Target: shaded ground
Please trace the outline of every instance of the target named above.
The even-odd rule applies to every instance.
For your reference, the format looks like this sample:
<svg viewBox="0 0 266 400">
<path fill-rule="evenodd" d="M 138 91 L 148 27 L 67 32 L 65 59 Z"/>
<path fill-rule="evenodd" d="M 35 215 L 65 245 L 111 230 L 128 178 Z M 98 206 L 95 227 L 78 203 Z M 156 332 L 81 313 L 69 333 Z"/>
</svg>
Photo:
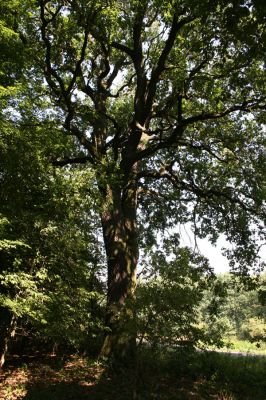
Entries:
<svg viewBox="0 0 266 400">
<path fill-rule="evenodd" d="M 103 365 L 74 356 L 66 358 L 42 356 L 15 358 L 10 359 L 0 377 L 0 400 L 126 400 L 130 399 L 139 400 L 208 400 L 266 400 L 266 359 L 262 360 L 250 358 L 238 359 L 222 355 L 204 354 L 196 354 L 184 357 L 175 356 L 156 358 L 151 354 L 145 354 L 139 362 L 138 371 L 107 371 Z"/>
</svg>

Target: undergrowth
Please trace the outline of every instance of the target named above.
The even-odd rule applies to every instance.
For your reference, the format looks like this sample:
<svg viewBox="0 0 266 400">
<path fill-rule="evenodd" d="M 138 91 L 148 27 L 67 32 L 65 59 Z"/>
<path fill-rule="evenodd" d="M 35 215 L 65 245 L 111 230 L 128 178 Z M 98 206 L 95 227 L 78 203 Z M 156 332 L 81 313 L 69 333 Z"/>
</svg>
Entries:
<svg viewBox="0 0 266 400">
<path fill-rule="evenodd" d="M 71 356 L 67 358 L 53 357 L 30 357 L 22 359 L 10 359 L 1 375 L 0 392 L 1 400 L 113 400 L 234 400 L 265 400 L 266 386 L 266 357 L 237 356 L 212 352 L 178 351 L 159 351 L 150 348 L 141 350 L 136 367 L 131 369 L 119 368 L 111 369 L 95 360 L 90 360 L 76 356 Z"/>
</svg>

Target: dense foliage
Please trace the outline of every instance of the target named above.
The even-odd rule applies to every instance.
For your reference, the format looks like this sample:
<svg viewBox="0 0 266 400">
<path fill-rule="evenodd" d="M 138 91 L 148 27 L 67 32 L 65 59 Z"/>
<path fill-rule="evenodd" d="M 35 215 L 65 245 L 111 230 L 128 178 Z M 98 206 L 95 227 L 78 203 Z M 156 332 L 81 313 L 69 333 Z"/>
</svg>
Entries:
<svg viewBox="0 0 266 400">
<path fill-rule="evenodd" d="M 223 336 L 229 340 L 246 340 L 257 344 L 258 348 L 266 342 L 266 329 L 265 284 L 265 274 L 258 277 L 253 276 L 249 282 L 247 287 L 239 277 L 233 275 L 225 274 L 217 277 L 216 286 L 217 289 L 213 292 L 208 291 L 205 294 L 205 300 L 202 304 L 201 309 L 202 316 L 201 317 L 202 322 L 209 333 L 211 333 L 211 327 L 214 325 L 219 326 L 219 323 L 223 328 Z"/>
<path fill-rule="evenodd" d="M 105 356 L 133 354 L 136 335 L 146 339 L 182 340 L 196 343 L 200 340 L 219 340 L 219 329 L 206 336 L 199 325 L 196 311 L 203 297 L 203 292 L 213 279 L 206 260 L 191 249 L 180 249 L 178 234 L 171 236 L 172 229 L 181 224 L 189 224 L 196 237 L 207 237 L 213 244 L 222 233 L 231 245 L 226 252 L 233 270 L 245 276 L 252 267 L 259 272 L 263 267 L 258 258 L 260 246 L 265 242 L 265 166 L 265 3 L 259 0 L 241 1 L 147 0 L 65 1 L 33 0 L 1 2 L 0 41 L 2 51 L 0 57 L 0 184 L 0 213 L 1 347 L 6 348 L 7 340 L 18 324 L 20 331 L 42 332 L 43 336 L 83 347 L 88 337 L 103 331 L 107 333 L 102 352 Z M 136 268 L 144 270 L 147 262 L 153 278 L 142 280 L 136 292 Z"/>
<path fill-rule="evenodd" d="M 103 328 L 103 313 L 99 303 L 104 304 L 104 285 L 99 279 L 104 259 L 98 237 L 98 228 L 94 213 L 93 198 L 86 196 L 86 186 L 91 178 L 90 174 L 80 170 L 57 171 L 47 160 L 51 149 L 66 147 L 61 135 L 50 131 L 50 124 L 47 120 L 44 128 L 40 128 L 38 123 L 24 119 L 13 122 L 6 119 L 2 127 L 0 137 L 0 148 L 1 204 L 0 208 L 1 222 L 0 240 L 1 324 L 2 332 L 8 324 L 12 315 L 16 317 L 17 332 L 19 336 L 28 336 L 34 342 L 39 335 L 43 341 L 50 341 L 49 349 L 56 343 L 86 348 L 90 339 Z"/>
</svg>

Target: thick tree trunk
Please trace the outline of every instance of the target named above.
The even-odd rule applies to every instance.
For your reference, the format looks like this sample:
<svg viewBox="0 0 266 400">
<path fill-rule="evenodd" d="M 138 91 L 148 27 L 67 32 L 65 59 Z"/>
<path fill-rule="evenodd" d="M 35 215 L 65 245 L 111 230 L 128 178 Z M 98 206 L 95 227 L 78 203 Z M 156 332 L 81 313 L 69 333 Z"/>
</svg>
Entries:
<svg viewBox="0 0 266 400">
<path fill-rule="evenodd" d="M 134 181 L 122 189 L 119 185 L 109 186 L 107 190 L 103 206 L 102 217 L 102 226 L 108 266 L 107 320 L 107 324 L 110 330 L 105 339 L 101 352 L 101 356 L 105 358 L 112 358 L 117 361 L 134 360 L 136 348 L 136 340 L 135 309 L 134 305 L 136 282 L 136 271 L 138 259 L 138 248 L 136 222 L 137 193 Z"/>
</svg>

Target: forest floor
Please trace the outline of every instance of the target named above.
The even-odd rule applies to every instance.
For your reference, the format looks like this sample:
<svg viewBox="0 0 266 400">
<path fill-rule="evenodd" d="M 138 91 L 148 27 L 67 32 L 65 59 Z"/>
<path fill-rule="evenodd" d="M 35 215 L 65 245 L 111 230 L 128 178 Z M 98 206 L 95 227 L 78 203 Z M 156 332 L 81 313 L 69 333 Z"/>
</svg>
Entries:
<svg viewBox="0 0 266 400">
<path fill-rule="evenodd" d="M 156 356 L 150 352 L 143 355 L 139 360 L 138 371 L 130 370 L 111 371 L 98 362 L 75 356 L 64 357 L 37 355 L 33 356 L 11 357 L 0 375 L 0 400 L 7 400 L 147 400 L 266 400 L 266 357 L 234 357 L 223 354 L 206 353 L 185 355 L 171 354 L 167 356 L 161 354 Z"/>
</svg>

